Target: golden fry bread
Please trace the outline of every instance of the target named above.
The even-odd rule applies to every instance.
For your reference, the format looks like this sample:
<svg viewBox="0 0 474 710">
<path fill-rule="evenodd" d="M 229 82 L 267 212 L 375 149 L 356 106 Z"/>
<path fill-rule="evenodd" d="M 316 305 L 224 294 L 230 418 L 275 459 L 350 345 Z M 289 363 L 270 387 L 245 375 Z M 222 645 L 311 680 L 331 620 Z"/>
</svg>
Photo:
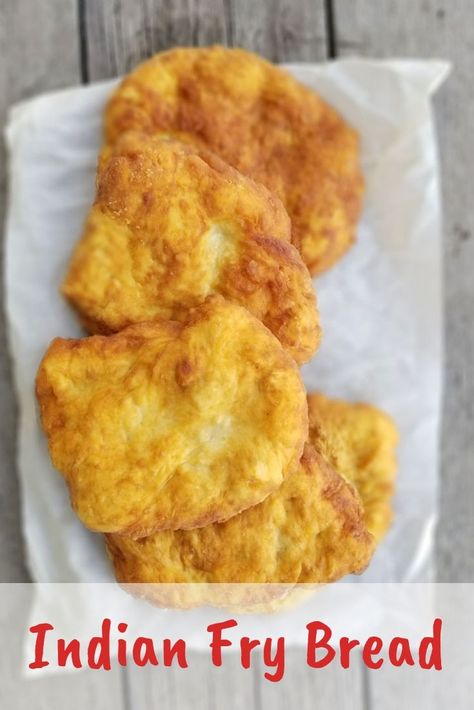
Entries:
<svg viewBox="0 0 474 710">
<path fill-rule="evenodd" d="M 393 495 L 396 466 L 395 448 L 398 441 L 398 432 L 392 419 L 385 413 L 373 406 L 359 403 L 355 404 L 335 399 L 330 399 L 318 393 L 308 395 L 310 430 L 310 441 L 319 452 L 342 476 L 355 485 L 361 497 L 364 508 L 367 527 L 377 541 L 381 540 L 390 525 L 392 518 L 391 500 Z"/>
<path fill-rule="evenodd" d="M 106 535 L 107 548 L 120 583 L 139 583 L 141 594 L 157 602 L 179 598 L 179 602 L 197 603 L 207 601 L 256 605 L 288 593 L 289 587 L 299 582 L 331 582 L 348 573 L 361 572 L 367 565 L 373 550 L 373 539 L 364 526 L 359 498 L 354 488 L 345 481 L 307 444 L 299 467 L 284 482 L 280 488 L 262 502 L 225 522 L 193 530 L 164 531 L 138 541 L 118 535 Z M 175 590 L 161 589 L 159 583 L 204 583 L 266 583 L 262 591 L 251 587 L 241 590 L 205 588 L 201 593 L 198 585 L 192 587 L 187 596 Z"/>
<path fill-rule="evenodd" d="M 319 320 L 310 276 L 297 251 L 290 243 L 290 223 L 283 206 L 264 187 L 241 175 L 210 153 L 172 140 L 131 133 L 118 140 L 109 158 L 102 161 L 98 176 L 97 198 L 87 220 L 84 234 L 76 249 L 62 290 L 79 312 L 90 332 L 116 332 L 133 323 L 155 319 L 186 320 L 188 309 L 202 303 L 209 294 L 218 293 L 247 308 L 269 328 L 299 364 L 310 359 L 319 343 Z"/>
<path fill-rule="evenodd" d="M 336 112 L 315 93 L 296 81 L 287 73 L 256 55 L 240 49 L 215 48 L 178 48 L 157 55 L 139 66 L 127 76 L 112 96 L 105 111 L 105 142 L 110 145 L 126 130 L 140 130 L 152 134 L 168 134 L 210 149 L 235 168 L 265 185 L 282 200 L 292 220 L 292 239 L 312 274 L 320 273 L 336 262 L 352 244 L 360 211 L 364 186 L 359 161 L 359 144 L 357 135 Z"/>
<path fill-rule="evenodd" d="M 62 472 L 69 486 L 72 504 L 80 519 L 92 530 L 142 537 L 160 529 L 192 528 L 223 520 L 259 502 L 281 485 L 285 477 L 297 466 L 307 434 L 307 407 L 304 389 L 297 367 L 275 338 L 251 313 L 216 296 L 191 312 L 186 323 L 166 321 L 134 325 L 113 336 L 94 336 L 80 340 L 54 339 L 43 359 L 37 377 L 37 396 L 54 466 Z"/>
</svg>

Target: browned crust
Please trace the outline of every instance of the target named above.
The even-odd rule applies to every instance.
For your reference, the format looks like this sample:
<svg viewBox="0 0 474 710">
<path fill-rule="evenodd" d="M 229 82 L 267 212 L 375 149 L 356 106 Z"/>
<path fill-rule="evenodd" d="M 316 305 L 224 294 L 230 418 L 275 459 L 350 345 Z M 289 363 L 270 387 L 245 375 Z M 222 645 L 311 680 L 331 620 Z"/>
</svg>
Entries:
<svg viewBox="0 0 474 710">
<path fill-rule="evenodd" d="M 188 309 L 200 304 L 208 294 L 219 293 L 229 300 L 245 307 L 269 328 L 298 363 L 308 362 L 319 345 L 320 328 L 315 296 L 309 273 L 295 247 L 290 242 L 290 222 L 281 202 L 264 187 L 243 176 L 205 149 L 186 145 L 174 140 L 129 132 L 121 137 L 100 161 L 96 199 L 87 219 L 83 235 L 74 252 L 62 291 L 79 314 L 88 332 L 108 334 L 119 331 L 137 321 L 159 319 L 186 320 Z"/>
<path fill-rule="evenodd" d="M 293 226 L 292 238 L 312 274 L 319 274 L 334 264 L 352 245 L 361 208 L 364 182 L 359 160 L 359 137 L 341 116 L 314 92 L 297 82 L 289 73 L 242 49 L 229 49 L 216 46 L 207 48 L 178 48 L 156 55 L 129 74 L 113 94 L 105 111 L 105 141 L 111 145 L 122 132 L 138 129 L 152 134 L 163 133 L 209 148 L 238 170 L 264 184 L 281 198 L 291 217 Z"/>
<path fill-rule="evenodd" d="M 112 336 L 93 336 L 80 340 L 54 339 L 40 365 L 35 386 L 43 425 L 54 465 L 63 473 L 70 489 L 71 503 L 83 522 L 92 530 L 141 537 L 161 529 L 189 529 L 224 520 L 265 499 L 297 465 L 307 436 L 307 408 L 303 384 L 296 364 L 265 326 L 243 309 L 215 296 L 189 313 L 186 323 L 168 322 L 140 323 Z M 288 432 L 278 413 L 283 406 L 292 423 Z"/>
<path fill-rule="evenodd" d="M 138 585 L 138 593 L 156 603 L 182 606 L 211 603 L 221 599 L 223 603 L 259 604 L 285 596 L 294 584 L 332 582 L 346 574 L 363 572 L 368 563 L 374 548 L 374 541 L 364 525 L 362 507 L 355 489 L 342 478 L 307 444 L 298 470 L 288 477 L 283 485 L 260 504 L 223 523 L 192 531 L 166 531 L 137 542 L 115 535 L 106 535 L 107 550 L 114 567 L 117 580 L 124 585 Z M 269 590 L 267 596 L 258 593 L 261 582 L 284 586 Z M 187 595 L 178 588 L 167 588 L 166 583 L 190 584 Z M 224 584 L 244 584 L 241 591 L 218 586 Z M 200 592 L 198 583 L 204 583 Z"/>
<path fill-rule="evenodd" d="M 396 448 L 399 436 L 395 423 L 386 413 L 374 406 L 366 403 L 355 403 L 337 399 L 331 399 L 320 393 L 309 393 L 308 398 L 310 431 L 309 440 L 326 460 L 343 476 L 356 487 L 361 497 L 364 510 L 365 523 L 378 542 L 384 537 L 391 523 L 393 516 L 392 504 L 397 466 L 396 457 Z"/>
</svg>

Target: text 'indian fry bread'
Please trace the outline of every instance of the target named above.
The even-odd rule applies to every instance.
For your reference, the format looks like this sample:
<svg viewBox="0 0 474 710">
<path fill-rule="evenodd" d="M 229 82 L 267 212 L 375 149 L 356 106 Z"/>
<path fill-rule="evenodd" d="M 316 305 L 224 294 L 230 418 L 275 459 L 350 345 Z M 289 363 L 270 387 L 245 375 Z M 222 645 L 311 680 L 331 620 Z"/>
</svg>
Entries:
<svg viewBox="0 0 474 710">
<path fill-rule="evenodd" d="M 109 333 L 118 331 L 131 324 L 154 319 L 186 320 L 189 309 L 200 304 L 210 295 L 218 293 L 248 309 L 272 331 L 298 363 L 309 361 L 316 349 L 320 338 L 319 319 L 310 275 L 295 247 L 290 243 L 291 231 L 289 219 L 280 201 L 261 185 L 242 175 L 206 150 L 188 146 L 177 141 L 130 132 L 121 137 L 107 156 L 103 156 L 99 167 L 96 199 L 87 219 L 84 234 L 76 249 L 62 290 L 78 311 L 90 332 Z"/>
<path fill-rule="evenodd" d="M 334 264 L 352 245 L 361 206 L 364 184 L 359 161 L 359 141 L 356 132 L 318 95 L 292 78 L 288 73 L 250 52 L 216 46 L 208 48 L 178 48 L 159 54 L 140 65 L 128 75 L 113 94 L 105 111 L 105 142 L 111 146 L 124 131 L 139 130 L 152 134 L 166 134 L 210 149 L 235 168 L 265 185 L 281 199 L 292 219 L 292 240 L 312 274 L 320 273 Z"/>
<path fill-rule="evenodd" d="M 272 333 L 245 309 L 215 296 L 193 311 L 184 323 L 167 321 L 139 324 L 112 336 L 94 336 L 80 340 L 54 339 L 40 366 L 37 378 L 37 397 L 53 463 L 69 483 L 72 505 L 83 522 L 93 530 L 142 537 L 160 529 L 190 528 L 224 520 L 257 503 L 278 488 L 297 465 L 308 433 L 306 395 L 297 367 Z"/>
</svg>

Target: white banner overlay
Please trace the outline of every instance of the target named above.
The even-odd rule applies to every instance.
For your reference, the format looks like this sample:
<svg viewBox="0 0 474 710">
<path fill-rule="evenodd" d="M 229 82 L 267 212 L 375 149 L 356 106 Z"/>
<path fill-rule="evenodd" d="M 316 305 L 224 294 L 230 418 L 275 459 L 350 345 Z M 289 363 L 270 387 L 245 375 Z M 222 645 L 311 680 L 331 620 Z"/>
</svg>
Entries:
<svg viewBox="0 0 474 710">
<path fill-rule="evenodd" d="M 390 668 L 402 678 L 405 670 L 426 674 L 426 684 L 474 683 L 472 671 L 472 640 L 474 632 L 474 584 L 370 584 L 327 585 L 316 589 L 304 584 L 296 588 L 267 585 L 153 585 L 170 599 L 196 599 L 197 591 L 224 606 L 159 610 L 134 594 L 143 594 L 144 589 L 134 588 L 125 591 L 115 584 L 0 584 L 2 643 L 0 668 L 24 683 L 56 674 L 91 669 L 98 673 L 117 668 L 149 667 L 161 673 L 170 668 L 190 669 L 196 651 L 208 657 L 210 666 L 224 666 L 229 653 L 236 654 L 243 669 L 251 669 L 259 659 L 263 682 L 276 683 L 284 679 L 286 653 L 297 653 L 302 665 L 317 673 L 328 666 L 347 670 L 360 662 L 371 671 Z M 263 592 L 287 597 L 282 607 L 272 604 L 262 612 L 261 596 Z M 259 598 L 259 611 L 250 611 L 250 600 Z M 247 601 L 247 608 L 240 606 L 244 597 Z"/>
</svg>

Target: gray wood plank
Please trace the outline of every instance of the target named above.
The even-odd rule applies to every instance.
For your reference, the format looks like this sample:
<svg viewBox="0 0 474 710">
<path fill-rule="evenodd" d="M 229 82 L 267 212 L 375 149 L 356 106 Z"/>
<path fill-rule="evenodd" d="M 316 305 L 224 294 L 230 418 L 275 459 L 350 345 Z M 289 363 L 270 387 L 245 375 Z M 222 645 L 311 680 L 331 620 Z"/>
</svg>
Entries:
<svg viewBox="0 0 474 710">
<path fill-rule="evenodd" d="M 380 0 L 376 3 L 366 0 L 334 0 L 335 39 L 338 55 L 394 56 L 447 58 L 454 62 L 454 71 L 435 101 L 436 114 L 440 144 L 444 211 L 444 252 L 446 351 L 444 410 L 442 434 L 441 515 L 437 541 L 438 579 L 445 581 L 474 580 L 474 551 L 471 543 L 474 538 L 474 406 L 474 380 L 472 367 L 474 360 L 474 221 L 470 183 L 466 178 L 466 168 L 474 156 L 472 129 L 474 114 L 474 97 L 466 88 L 470 86 L 474 41 L 474 4 L 468 0 L 458 0 L 454 3 L 429 1 L 414 3 L 409 0 Z M 470 708 L 468 674 L 464 684 L 459 676 L 456 683 L 442 683 L 420 671 L 384 667 L 378 672 L 367 672 L 368 697 L 371 707 L 396 708 L 416 706 L 422 708 L 445 707 L 452 703 L 456 692 L 455 707 Z"/>
<path fill-rule="evenodd" d="M 364 679 L 361 664 L 356 664 L 348 670 L 337 668 L 314 670 L 307 667 L 304 649 L 287 649 L 284 676 L 280 682 L 267 681 L 263 676 L 265 670 L 261 658 L 256 657 L 254 665 L 248 670 L 241 668 L 239 654 L 231 653 L 224 656 L 222 668 L 212 667 L 208 654 L 194 652 L 188 655 L 189 669 L 170 668 L 136 669 L 128 675 L 130 696 L 138 707 L 151 708 L 156 706 L 200 710 L 225 707 L 230 710 L 265 709 L 284 710 L 289 707 L 297 707 L 303 710 L 311 710 L 317 701 L 318 706 L 342 707 L 348 710 L 358 710 L 363 707 Z"/>
<path fill-rule="evenodd" d="M 229 27 L 225 0 L 178 0 L 171 2 L 164 0 L 105 0 L 101 3 L 86 1 L 85 17 L 87 58 L 90 79 L 94 80 L 120 75 L 132 69 L 140 61 L 159 51 L 178 45 L 206 45 L 216 43 L 229 43 Z"/>
<path fill-rule="evenodd" d="M 0 5 L 0 126 L 4 124 L 8 107 L 11 103 L 44 91 L 80 82 L 76 0 L 50 0 L 46 3 L 33 3 L 28 0 L 8 0 Z M 104 710 L 108 707 L 122 708 L 122 675 L 113 670 L 108 675 L 92 672 L 52 676 L 27 681 L 19 675 L 20 646 L 22 638 L 19 632 L 27 613 L 31 589 L 26 586 L 0 585 L 0 625 L 3 643 L 0 655 L 0 706 L 14 710 L 68 707 L 72 710 L 88 707 Z M 5 322 L 2 311 L 0 322 L 0 582 L 22 581 L 29 579 L 24 562 L 19 517 L 19 499 L 15 460 L 16 416 L 15 402 L 5 336 Z M 3 225 L 6 185 L 5 153 L 2 141 L 0 159 L 0 220 Z"/>
<path fill-rule="evenodd" d="M 225 707 L 231 710 L 244 710 L 254 707 L 256 676 L 252 669 L 246 670 L 241 668 L 237 654 L 228 654 L 224 656 L 222 666 L 218 668 L 212 666 L 208 654 L 193 652 L 187 655 L 188 669 L 172 668 L 136 669 L 128 675 L 130 696 L 133 700 L 133 707 L 148 708 L 158 707 L 200 710 L 219 709 Z"/>
<path fill-rule="evenodd" d="M 269 708 L 273 710 L 284 710 L 295 707 L 299 710 L 311 710 L 315 708 L 344 708 L 344 710 L 360 710 L 365 707 L 363 668 L 361 662 L 355 664 L 346 670 L 333 666 L 322 669 L 311 669 L 306 664 L 305 649 L 294 649 L 287 652 L 285 676 L 278 684 L 266 681 L 260 681 L 257 687 L 260 707 L 264 709 Z M 259 672 L 259 680 L 265 669 L 261 668 Z"/>
<path fill-rule="evenodd" d="M 349 3 L 344 0 L 335 0 L 335 23 L 337 47 L 340 55 L 357 54 L 372 56 L 411 56 L 449 58 L 454 64 L 453 73 L 435 101 L 440 146 L 444 208 L 444 246 L 446 365 L 442 443 L 442 462 L 441 519 L 438 534 L 437 558 L 439 579 L 445 581 L 474 581 L 474 435 L 474 212 L 472 208 L 472 185 L 467 176 L 474 157 L 474 96 L 471 90 L 474 55 L 474 4 L 469 0 L 450 2 L 430 0 L 414 3 L 410 0 L 355 0 Z"/>
<path fill-rule="evenodd" d="M 368 693 L 369 707 L 384 710 L 397 710 L 401 708 L 421 710 L 443 710 L 447 708 L 454 707 L 460 710 L 469 710 L 472 706 L 472 689 L 471 685 L 472 673 L 465 671 L 463 676 L 458 672 L 448 678 L 444 675 L 428 672 L 424 669 L 405 667 L 397 668 L 386 666 L 376 671 L 368 671 Z M 465 677 L 465 684 L 460 680 Z"/>
<path fill-rule="evenodd" d="M 241 46 L 257 52 L 275 61 L 301 61 L 327 58 L 324 0 L 305 0 L 295 5 L 292 1 L 268 0 L 259 4 L 249 0 L 181 0 L 171 3 L 164 1 L 105 0 L 101 3 L 86 2 L 85 22 L 87 33 L 87 60 L 90 79 L 100 79 L 125 73 L 143 59 L 158 51 L 177 45 L 208 45 L 214 43 Z"/>
<path fill-rule="evenodd" d="M 233 44 L 259 53 L 273 61 L 280 62 L 325 60 L 328 54 L 325 7 L 324 0 L 301 0 L 297 2 L 290 0 L 266 0 L 266 2 L 254 2 L 254 0 L 231 0 L 229 14 L 230 24 Z"/>
<path fill-rule="evenodd" d="M 472 517 L 472 497 L 459 495 L 456 482 L 467 484 L 465 473 L 472 470 L 473 451 L 470 434 L 474 416 L 472 390 L 468 368 L 474 349 L 473 335 L 465 332 L 469 323 L 473 292 L 469 277 L 469 265 L 473 265 L 472 219 L 467 210 L 467 186 L 463 182 L 462 158 L 470 146 L 466 131 L 472 115 L 472 103 L 465 97 L 465 87 L 468 83 L 468 60 L 463 43 L 457 41 L 460 33 L 472 24 L 472 11 L 467 0 L 446 9 L 425 1 L 416 7 L 407 0 L 377 3 L 337 0 L 335 14 L 338 45 L 341 53 L 443 55 L 460 60 L 461 76 L 454 75 L 438 103 L 443 151 L 447 234 L 448 388 L 444 437 L 443 471 L 453 479 L 444 483 L 444 512 L 439 549 L 442 577 L 450 578 L 461 569 L 472 578 L 471 534 L 460 540 L 457 533 L 464 521 Z M 153 52 L 175 44 L 206 44 L 219 41 L 241 45 L 259 51 L 272 59 L 291 60 L 323 58 L 326 51 L 325 26 L 321 2 L 303 2 L 291 11 L 291 3 L 216 2 L 176 2 L 171 5 L 143 0 L 139 2 L 89 2 L 86 7 L 87 55 L 90 77 L 96 79 L 122 73 Z M 141 672 L 129 678 L 129 689 L 134 693 L 149 693 L 142 696 L 144 707 L 155 706 L 149 702 L 155 698 L 164 708 L 168 697 L 171 707 L 195 706 L 203 691 L 209 702 L 205 707 L 221 707 L 219 700 L 236 698 L 234 708 L 245 704 L 259 707 L 282 702 L 281 697 L 305 705 L 309 698 L 334 700 L 338 692 L 358 703 L 361 683 L 360 674 L 349 680 L 347 671 L 323 682 L 321 673 L 302 677 L 290 658 L 287 673 L 293 680 L 288 697 L 281 684 L 263 686 L 257 681 L 251 686 L 238 674 L 241 669 L 223 670 L 222 682 L 214 683 L 214 669 L 210 680 L 196 672 L 183 683 L 186 671 L 162 674 L 168 689 L 162 692 L 156 676 L 146 683 Z M 5 397 L 4 380 L 0 377 L 0 401 L 10 401 L 9 412 L 13 411 L 12 400 Z M 51 86 L 63 85 L 56 72 L 50 70 Z M 29 3 L 11 3 L 4 15 Z M 2 64 L 0 82 L 6 84 L 7 68 Z M 25 86 L 23 96 L 41 89 Z M 34 72 L 22 71 L 23 77 L 35 76 Z M 12 497 L 10 493 L 6 498 L 10 511 Z M 207 663 L 207 658 L 200 657 L 196 663 Z M 465 458 L 460 462 L 459 451 L 465 452 Z M 5 545 L 0 545 L 0 554 L 5 554 Z M 333 705 L 349 707 L 341 701 Z M 14 437 L 6 435 L 7 444 Z M 460 403 L 463 416 L 458 417 Z M 15 547 L 15 560 L 20 557 Z"/>
<path fill-rule="evenodd" d="M 82 710 L 89 707 L 95 710 L 106 710 L 111 707 L 121 710 L 124 706 L 122 700 L 123 672 L 114 668 L 107 673 L 90 670 L 69 671 L 46 675 L 40 671 L 38 676 L 25 676 L 22 670 L 27 662 L 23 654 L 23 635 L 26 631 L 29 608 L 33 593 L 32 585 L 5 584 L 0 586 L 0 627 L 2 631 L 2 646 L 0 652 L 0 707 L 10 710 L 55 710 L 66 707 L 70 710 Z"/>
<path fill-rule="evenodd" d="M 8 0 L 0 4 L 0 126 L 5 122 L 8 106 L 17 101 L 46 90 L 77 83 L 80 79 L 78 59 L 76 4 L 73 0 L 53 0 L 47 3 L 32 3 L 27 0 Z M 0 317 L 0 558 L 0 581 L 19 581 L 27 579 L 19 521 L 19 499 L 15 460 L 16 452 L 16 405 L 11 380 L 11 371 L 6 342 L 4 313 Z M 0 225 L 4 220 L 6 181 L 5 149 L 2 140 L 0 150 Z M 3 261 L 1 271 L 3 281 Z M 3 282 L 0 286 L 3 294 Z M 3 255 L 3 238 L 1 251 Z"/>
</svg>

